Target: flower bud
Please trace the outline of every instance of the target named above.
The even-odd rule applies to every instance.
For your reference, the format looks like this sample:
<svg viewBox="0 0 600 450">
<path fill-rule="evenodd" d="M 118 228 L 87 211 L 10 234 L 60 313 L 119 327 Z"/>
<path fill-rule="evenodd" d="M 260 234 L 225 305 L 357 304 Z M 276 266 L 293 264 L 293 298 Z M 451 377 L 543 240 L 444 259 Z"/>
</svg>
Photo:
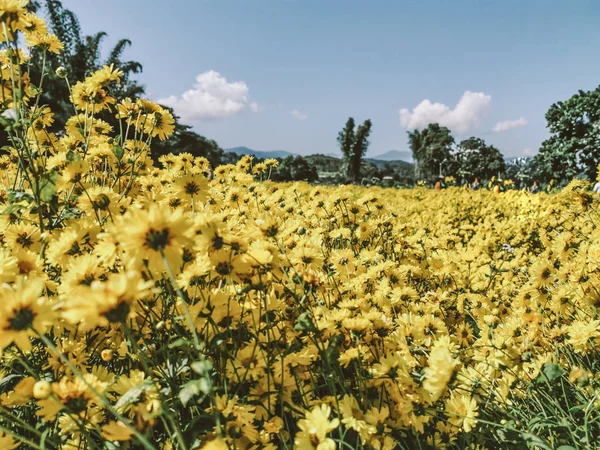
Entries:
<svg viewBox="0 0 600 450">
<path fill-rule="evenodd" d="M 101 352 L 101 357 L 103 361 L 108 362 L 112 360 L 113 358 L 113 351 L 110 349 L 106 349 Z"/>
<path fill-rule="evenodd" d="M 52 388 L 50 383 L 47 381 L 40 381 L 36 382 L 33 388 L 33 394 L 34 398 L 39 399 L 44 399 L 49 397 L 52 392 Z"/>
<path fill-rule="evenodd" d="M 61 66 L 56 69 L 56 75 L 60 78 L 66 78 L 68 73 L 66 68 L 62 66 Z"/>
</svg>

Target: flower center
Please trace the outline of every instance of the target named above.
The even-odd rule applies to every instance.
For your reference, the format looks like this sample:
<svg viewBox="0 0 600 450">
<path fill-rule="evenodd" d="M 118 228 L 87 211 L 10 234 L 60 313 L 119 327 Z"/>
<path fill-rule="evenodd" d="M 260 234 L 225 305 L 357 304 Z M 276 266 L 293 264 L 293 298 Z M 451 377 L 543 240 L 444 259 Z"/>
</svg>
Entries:
<svg viewBox="0 0 600 450">
<path fill-rule="evenodd" d="M 113 308 L 103 314 L 109 322 L 114 323 L 119 323 L 125 321 L 130 311 L 130 307 L 129 303 L 122 301 Z"/>
<path fill-rule="evenodd" d="M 200 192 L 200 188 L 194 181 L 187 183 L 185 186 L 185 190 L 186 194 L 190 195 L 194 195 L 199 193 Z"/>
<path fill-rule="evenodd" d="M 169 230 L 166 228 L 159 230 L 151 229 L 147 232 L 145 242 L 148 247 L 156 251 L 161 251 L 166 248 L 170 241 Z"/>
<path fill-rule="evenodd" d="M 33 323 L 35 316 L 34 312 L 29 308 L 23 308 L 18 310 L 14 316 L 9 319 L 10 329 L 16 331 L 23 331 L 31 327 Z"/>
</svg>

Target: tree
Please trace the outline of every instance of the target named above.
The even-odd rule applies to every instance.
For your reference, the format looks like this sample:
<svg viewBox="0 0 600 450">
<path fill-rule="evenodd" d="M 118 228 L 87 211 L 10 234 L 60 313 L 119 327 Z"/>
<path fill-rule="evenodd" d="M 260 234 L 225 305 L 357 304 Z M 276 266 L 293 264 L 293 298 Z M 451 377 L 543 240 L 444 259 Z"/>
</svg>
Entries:
<svg viewBox="0 0 600 450">
<path fill-rule="evenodd" d="M 518 189 L 521 189 L 529 186 L 536 180 L 540 181 L 540 178 L 534 173 L 533 164 L 533 158 L 529 157 L 515 157 L 506 162 L 506 178 L 514 180 Z"/>
<path fill-rule="evenodd" d="M 52 109 L 55 115 L 54 130 L 62 129 L 67 120 L 73 113 L 72 106 L 68 100 L 69 96 L 67 84 L 55 74 L 55 70 L 61 66 L 67 69 L 68 79 L 73 82 L 82 80 L 91 73 L 106 65 L 113 65 L 124 73 L 120 83 L 115 89 L 111 90 L 111 94 L 118 101 L 128 97 L 137 98 L 144 93 L 144 88 L 132 76 L 142 71 L 142 66 L 139 62 L 122 60 L 123 51 L 132 43 L 127 39 L 121 39 L 112 49 L 104 61 L 101 57 L 101 42 L 108 35 L 102 31 L 90 36 L 83 35 L 77 17 L 72 11 L 65 9 L 60 0 L 45 0 L 45 7 L 48 18 L 47 24 L 51 32 L 55 34 L 64 45 L 64 49 L 58 55 L 47 53 L 46 67 L 47 71 L 44 83 L 44 94 L 41 101 Z M 34 53 L 32 57 L 31 74 L 33 80 L 39 80 L 41 76 L 42 58 L 41 53 Z M 39 4 L 32 4 L 32 9 L 39 10 Z"/>
<path fill-rule="evenodd" d="M 590 92 L 581 90 L 566 101 L 560 101 L 552 105 L 546 114 L 547 127 L 551 134 L 550 138 L 543 142 L 538 155 L 534 157 L 534 166 L 542 178 L 548 179 L 552 178 L 564 184 L 582 172 L 591 179 L 596 178 L 596 168 L 600 160 L 600 86 Z"/>
<path fill-rule="evenodd" d="M 415 166 L 415 175 L 417 179 L 431 179 L 440 175 L 444 162 L 450 167 L 452 163 L 451 158 L 454 140 L 449 129 L 438 124 L 434 123 L 422 130 L 415 130 L 408 132 L 409 140 L 409 145 L 411 149 Z"/>
<path fill-rule="evenodd" d="M 347 121 L 345 126 L 343 129 L 338 135 L 337 141 L 340 146 L 340 149 L 342 153 L 342 171 L 348 175 L 350 171 L 350 161 L 352 153 L 354 143 L 355 129 L 355 121 L 351 116 Z"/>
<path fill-rule="evenodd" d="M 552 136 L 543 142 L 539 152 L 532 160 L 531 164 L 533 176 L 543 182 L 548 182 L 553 179 L 560 185 L 565 185 L 571 180 L 579 175 L 582 171 L 582 167 L 577 158 L 577 151 L 570 146 L 574 144 L 573 139 L 566 142 L 557 136 Z"/>
<path fill-rule="evenodd" d="M 343 130 L 339 133 L 337 138 L 343 157 L 344 167 L 347 178 L 354 182 L 358 182 L 360 178 L 360 171 L 363 160 L 370 143 L 368 139 L 372 128 L 372 122 L 367 118 L 355 131 L 355 124 L 354 119 L 350 116 Z"/>
<path fill-rule="evenodd" d="M 356 132 L 350 160 L 349 171 L 348 175 L 354 182 L 358 182 L 360 178 L 360 172 L 364 157 L 370 143 L 368 139 L 371 133 L 372 123 L 368 118 L 363 124 L 359 126 Z"/>
<path fill-rule="evenodd" d="M 310 164 L 306 159 L 301 156 L 289 156 L 280 161 L 280 163 L 273 173 L 271 178 L 275 181 L 279 181 L 283 182 L 290 181 L 302 181 L 313 182 L 318 180 L 318 173 L 316 167 Z"/>
<path fill-rule="evenodd" d="M 484 140 L 476 137 L 471 138 L 461 141 L 456 155 L 456 159 L 458 163 L 457 174 L 462 178 L 473 178 L 478 177 L 482 179 L 490 179 L 493 177 L 505 172 L 506 166 L 503 155 L 496 147 L 486 144 Z"/>
</svg>

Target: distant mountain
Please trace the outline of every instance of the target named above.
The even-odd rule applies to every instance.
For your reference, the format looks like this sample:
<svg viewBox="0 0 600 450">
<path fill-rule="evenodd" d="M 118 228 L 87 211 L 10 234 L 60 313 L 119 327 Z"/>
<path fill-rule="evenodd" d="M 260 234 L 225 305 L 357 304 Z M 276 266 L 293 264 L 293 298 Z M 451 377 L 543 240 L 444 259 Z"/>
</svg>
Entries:
<svg viewBox="0 0 600 450">
<path fill-rule="evenodd" d="M 282 150 L 268 151 L 254 150 L 244 146 L 240 146 L 242 147 L 238 147 L 223 149 L 227 152 L 231 152 L 240 155 L 249 155 L 264 159 L 269 158 L 285 158 L 289 156 L 297 156 L 296 154 L 292 153 Z"/>
<path fill-rule="evenodd" d="M 412 162 L 412 156 L 411 152 L 394 150 L 390 150 L 382 154 L 374 156 L 371 159 L 382 161 L 399 161 Z"/>
</svg>

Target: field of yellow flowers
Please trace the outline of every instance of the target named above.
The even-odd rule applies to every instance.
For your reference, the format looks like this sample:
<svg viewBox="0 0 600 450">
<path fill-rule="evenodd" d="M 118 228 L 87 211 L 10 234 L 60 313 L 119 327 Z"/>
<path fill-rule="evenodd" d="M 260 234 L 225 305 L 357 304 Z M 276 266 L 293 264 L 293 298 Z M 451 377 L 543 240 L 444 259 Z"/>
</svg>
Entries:
<svg viewBox="0 0 600 450">
<path fill-rule="evenodd" d="M 0 22 L 5 43 L 0 53 L 1 120 L 11 142 L 0 159 L 0 449 L 7 449 L 319 449 L 460 449 L 527 448 L 568 450 L 598 447 L 599 424 L 600 254 L 598 202 L 584 182 L 574 182 L 557 195 L 508 191 L 499 195 L 452 188 L 438 193 L 421 187 L 411 190 L 278 184 L 267 181 L 275 160 L 253 164 L 251 157 L 211 171 L 206 159 L 164 154 L 157 168 L 147 154 L 152 139 L 166 139 L 173 131 L 173 116 L 159 105 L 143 100 L 116 102 L 110 87 L 119 82 L 120 72 L 108 66 L 71 86 L 74 113 L 64 132 L 52 133 L 53 113 L 39 101 L 44 81 L 28 78 L 28 52 L 60 52 L 61 45 L 38 17 L 25 11 L 23 1 L 0 0 Z M 21 33 L 29 50 L 16 46 Z"/>
</svg>

